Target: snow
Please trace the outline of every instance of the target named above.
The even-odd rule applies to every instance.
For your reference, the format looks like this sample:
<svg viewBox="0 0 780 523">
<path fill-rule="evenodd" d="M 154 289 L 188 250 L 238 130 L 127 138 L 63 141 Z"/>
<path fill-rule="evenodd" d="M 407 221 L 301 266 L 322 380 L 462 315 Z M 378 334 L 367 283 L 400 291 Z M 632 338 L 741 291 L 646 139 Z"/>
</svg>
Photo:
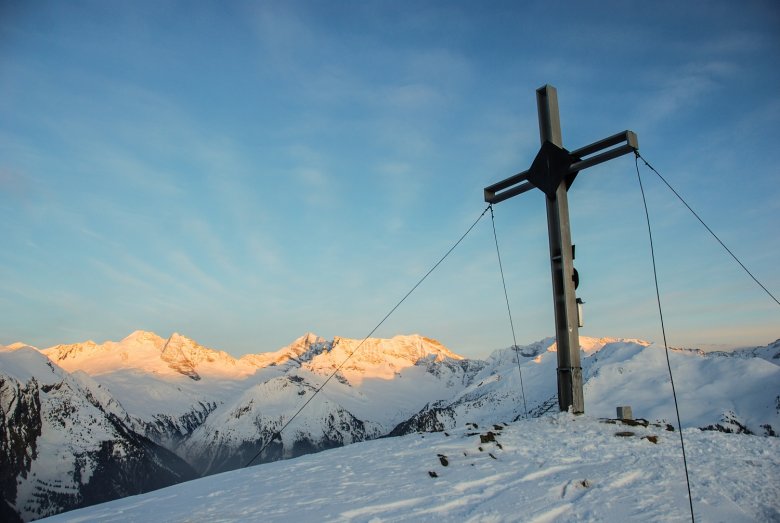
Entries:
<svg viewBox="0 0 780 523">
<path fill-rule="evenodd" d="M 779 417 L 775 406 L 780 388 L 780 366 L 758 357 L 747 359 L 740 358 L 706 357 L 690 351 L 670 351 L 670 358 L 684 427 L 703 427 L 722 417 L 729 411 L 742 413 L 741 422 L 755 428 L 768 423 L 777 428 Z M 650 419 L 675 420 L 675 414 L 670 399 L 672 395 L 663 347 L 654 344 L 643 348 L 621 344 L 609 344 L 591 357 L 583 359 L 586 375 L 598 364 L 597 372 L 587 380 L 584 390 L 590 413 L 597 416 L 614 416 L 617 405 L 633 405 L 635 415 Z"/>
<path fill-rule="evenodd" d="M 120 419 L 127 419 L 127 413 L 99 384 L 84 372 L 78 371 L 70 374 L 54 364 L 39 350 L 23 346 L 15 349 L 5 348 L 0 350 L 0 389 L 0 408 L 5 412 L 11 411 L 11 401 L 19 401 L 14 381 L 22 386 L 26 385 L 39 395 L 41 432 L 37 440 L 29 472 L 17 478 L 17 500 L 34 500 L 43 488 L 50 493 L 77 495 L 81 484 L 73 476 L 72 471 L 78 468 L 85 483 L 93 474 L 96 464 L 83 457 L 90 451 L 97 451 L 103 442 L 118 439 L 117 429 L 110 423 L 102 409 L 113 414 Z M 32 504 L 18 507 L 23 518 L 29 519 L 37 515 Z"/>
<path fill-rule="evenodd" d="M 54 521 L 129 520 L 181 521 L 198 520 L 394 521 L 436 519 L 448 521 L 546 521 L 687 520 L 687 503 L 678 434 L 664 430 L 667 422 L 676 423 L 664 348 L 641 340 L 581 337 L 586 416 L 560 414 L 516 422 L 525 412 L 520 384 L 520 369 L 529 413 L 556 409 L 556 345 L 551 338 L 522 347 L 497 350 L 486 361 L 464 360 L 434 341 L 418 335 L 368 341 L 355 353 L 360 341 L 337 338 L 331 343 L 310 333 L 275 353 L 246 356 L 238 360 L 174 333 L 168 340 L 139 330 L 120 342 L 74 344 L 40 351 L 20 345 L 15 350 L 0 347 L 0 371 L 24 383 L 34 376 L 38 382 L 88 390 L 104 410 L 126 420 L 168 420 L 181 435 L 162 434 L 162 443 L 185 459 L 206 459 L 199 471 L 225 470 L 209 467 L 244 454 L 280 427 L 351 353 L 350 360 L 282 434 L 287 458 L 296 441 L 324 437 L 345 443 L 389 433 L 397 424 L 430 410 L 449 434 L 435 433 L 352 444 L 344 448 L 224 474 L 61 516 Z M 780 341 L 765 347 L 722 353 L 676 348 L 670 354 L 686 440 L 697 516 L 704 521 L 770 521 L 780 519 L 779 438 L 698 431 L 709 424 L 764 435 L 780 429 Z M 86 415 L 65 420 L 67 432 L 44 427 L 41 450 L 55 465 L 36 462 L 32 470 L 56 478 L 56 457 L 62 451 L 63 468 L 71 467 L 67 437 L 91 446 L 83 432 Z M 659 427 L 620 427 L 598 420 L 614 416 L 618 405 L 631 405 L 635 416 L 659 422 Z M 493 442 L 479 442 L 490 426 L 508 422 Z M 194 425 L 178 419 L 183 415 L 201 416 Z M 110 437 L 108 427 L 97 427 L 97 436 Z M 50 400 L 57 402 L 65 399 L 53 390 Z M 622 430 L 635 433 L 627 437 L 614 436 Z M 657 445 L 643 436 L 658 436 Z"/>
<path fill-rule="evenodd" d="M 0 368 L 3 374 L 12 377 L 21 382 L 26 382 L 34 377 L 40 382 L 46 384 L 54 383 L 62 377 L 56 373 L 52 364 L 47 358 L 41 356 L 40 352 L 33 348 L 22 345 L 18 348 L 4 347 L 0 345 Z"/>
<path fill-rule="evenodd" d="M 237 360 L 228 354 L 201 346 L 192 340 L 174 332 L 167 340 L 152 332 L 135 331 L 119 342 L 108 341 L 99 345 L 91 341 L 67 345 L 58 345 L 41 351 L 67 371 L 80 369 L 94 376 L 132 369 L 165 377 L 176 377 L 181 375 L 180 367 L 197 367 L 198 374 L 216 377 L 244 377 L 254 372 L 256 367 L 245 361 Z"/>
<path fill-rule="evenodd" d="M 12 350 L 16 350 L 22 348 L 31 348 L 36 349 L 38 348 L 34 347 L 22 342 L 15 342 L 8 345 L 4 347 L 0 344 L 0 351 L 4 348 L 10 349 Z"/>
<path fill-rule="evenodd" d="M 604 423 L 595 417 L 562 414 L 520 421 L 504 426 L 464 426 L 447 433 L 417 434 L 353 444 L 342 448 L 212 476 L 141 495 L 54 516 L 46 522 L 125 521 L 435 521 L 684 521 L 690 518 L 678 434 L 661 427 L 628 427 Z M 780 439 L 700 431 L 692 428 L 685 433 L 695 514 L 698 521 L 777 521 L 780 516 Z M 483 443 L 482 438 L 492 431 L 496 441 Z M 621 431 L 634 432 L 630 437 L 614 436 Z M 644 436 L 658 436 L 657 444 Z"/>
<path fill-rule="evenodd" d="M 344 383 L 332 379 L 322 394 L 361 419 L 384 426 L 387 432 L 430 402 L 450 397 L 455 380 L 462 378 L 454 372 L 449 380 L 432 376 L 423 364 L 427 361 L 463 360 L 436 341 L 419 335 L 400 335 L 388 340 L 370 338 L 364 341 L 337 337 L 331 343 L 309 332 L 277 352 L 249 355 L 236 360 L 226 353 L 201 346 L 176 332 L 167 340 L 151 332 L 136 331 L 119 342 L 60 345 L 41 351 L 67 371 L 83 370 L 105 387 L 133 417 L 152 423 L 160 415 L 176 419 L 193 411 L 193 405 L 216 403 L 225 405 L 225 410 L 234 411 L 242 409 L 257 395 L 259 404 L 263 404 L 264 390 L 260 385 L 292 370 L 317 387 L 351 354 L 349 361 L 339 373 Z M 230 431 L 238 441 L 248 441 L 256 436 L 256 428 L 248 416 L 244 429 L 234 428 Z M 278 403 L 278 408 L 285 412 L 295 410 L 288 400 Z M 200 379 L 194 380 L 181 370 L 197 374 Z M 399 386 L 399 379 L 415 386 Z M 376 409 L 377 401 L 389 407 Z"/>
</svg>

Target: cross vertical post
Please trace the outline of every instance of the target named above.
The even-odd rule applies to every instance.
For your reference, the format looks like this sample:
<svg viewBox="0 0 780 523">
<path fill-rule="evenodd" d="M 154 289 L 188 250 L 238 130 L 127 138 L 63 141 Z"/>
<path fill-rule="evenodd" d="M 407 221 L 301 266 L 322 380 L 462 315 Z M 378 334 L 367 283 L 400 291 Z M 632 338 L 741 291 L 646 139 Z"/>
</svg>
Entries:
<svg viewBox="0 0 780 523">
<path fill-rule="evenodd" d="M 565 178 L 561 177 L 554 192 L 554 197 L 546 196 L 548 231 L 557 345 L 558 402 L 561 412 L 571 408 L 576 415 L 584 412 L 582 373 L 579 348 L 578 315 L 573 274 L 574 270 L 569 217 L 567 184 Z M 549 142 L 563 149 L 557 95 L 557 91 L 553 86 L 546 85 L 536 90 L 539 127 L 541 145 Z"/>
<path fill-rule="evenodd" d="M 570 410 L 576 414 L 584 413 L 584 400 L 578 329 L 581 325 L 576 294 L 576 272 L 573 265 L 574 253 L 571 238 L 568 204 L 568 190 L 579 172 L 588 168 L 629 153 L 638 151 L 638 142 L 636 134 L 627 130 L 608 137 L 571 152 L 563 148 L 557 96 L 557 90 L 548 84 L 536 90 L 541 147 L 529 170 L 511 176 L 484 189 L 484 200 L 492 205 L 536 188 L 545 193 L 546 203 L 557 348 L 558 365 L 557 369 L 559 406 L 562 411 Z"/>
</svg>

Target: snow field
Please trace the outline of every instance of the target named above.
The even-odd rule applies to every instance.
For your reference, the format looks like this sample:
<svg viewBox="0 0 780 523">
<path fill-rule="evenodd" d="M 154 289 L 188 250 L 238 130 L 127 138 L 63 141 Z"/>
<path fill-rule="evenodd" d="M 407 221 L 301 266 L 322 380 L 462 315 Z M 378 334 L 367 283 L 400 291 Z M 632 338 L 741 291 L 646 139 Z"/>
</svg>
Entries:
<svg viewBox="0 0 780 523">
<path fill-rule="evenodd" d="M 123 521 L 289 521 L 304 522 L 327 521 L 470 521 L 474 522 L 621 521 L 686 521 L 690 519 L 678 434 L 653 425 L 647 427 L 607 424 L 588 415 L 576 417 L 564 413 L 502 426 L 467 426 L 445 433 L 425 433 L 353 444 L 346 447 L 203 478 L 153 492 L 63 514 L 44 520 L 48 522 Z M 685 431 L 695 513 L 698 521 L 758 522 L 780 519 L 780 440 L 773 438 L 727 434 L 690 429 Z M 619 432 L 632 432 L 632 436 L 615 436 Z M 643 437 L 658 436 L 656 444 Z"/>
</svg>

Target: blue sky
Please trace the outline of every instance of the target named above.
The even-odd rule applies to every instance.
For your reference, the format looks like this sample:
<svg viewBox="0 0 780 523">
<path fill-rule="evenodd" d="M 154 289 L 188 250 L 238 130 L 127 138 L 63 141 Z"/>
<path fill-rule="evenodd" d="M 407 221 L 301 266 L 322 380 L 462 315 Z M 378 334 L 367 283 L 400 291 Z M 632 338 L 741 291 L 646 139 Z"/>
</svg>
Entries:
<svg viewBox="0 0 780 523">
<path fill-rule="evenodd" d="M 641 153 L 665 176 L 769 289 L 780 294 L 779 171 L 775 154 L 780 127 L 780 10 L 774 2 L 272 2 L 3 2 L 0 11 L 0 344 L 20 340 L 43 347 L 58 343 L 121 338 L 137 328 L 167 335 L 175 331 L 236 355 L 279 348 L 305 332 L 362 339 L 483 211 L 482 188 L 529 166 L 539 146 L 534 89 L 548 83 L 558 88 L 564 145 L 571 150 L 626 128 L 638 133 Z M 661 341 L 644 215 L 632 157 L 626 156 L 582 173 L 568 195 L 587 323 L 581 335 L 636 337 Z M 669 343 L 675 346 L 705 344 L 746 345 L 766 343 L 780 337 L 780 308 L 758 288 L 655 177 L 643 169 L 653 223 Z M 483 219 L 456 251 L 376 333 L 379 337 L 415 332 L 439 339 L 456 352 L 475 357 L 512 344 L 489 219 Z M 536 190 L 495 206 L 496 223 L 519 344 L 554 335 L 544 197 Z"/>
</svg>

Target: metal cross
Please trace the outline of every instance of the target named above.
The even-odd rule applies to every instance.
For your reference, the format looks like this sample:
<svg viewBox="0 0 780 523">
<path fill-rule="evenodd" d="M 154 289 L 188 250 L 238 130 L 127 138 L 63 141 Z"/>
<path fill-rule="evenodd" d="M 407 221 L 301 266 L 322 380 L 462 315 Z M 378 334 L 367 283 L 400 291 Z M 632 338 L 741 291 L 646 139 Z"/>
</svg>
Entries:
<svg viewBox="0 0 780 523">
<path fill-rule="evenodd" d="M 578 327 L 582 326 L 576 295 L 577 276 L 573 266 L 574 250 L 571 241 L 567 191 L 580 171 L 609 160 L 638 150 L 637 135 L 631 131 L 624 131 L 571 152 L 563 148 L 557 96 L 557 90 L 548 84 L 536 90 L 541 147 L 529 170 L 509 177 L 484 189 L 485 202 L 495 204 L 535 188 L 545 192 L 546 202 L 556 331 L 558 366 L 557 370 L 559 407 L 562 412 L 571 409 L 576 415 L 584 412 L 582 373 L 580 360 Z"/>
</svg>

